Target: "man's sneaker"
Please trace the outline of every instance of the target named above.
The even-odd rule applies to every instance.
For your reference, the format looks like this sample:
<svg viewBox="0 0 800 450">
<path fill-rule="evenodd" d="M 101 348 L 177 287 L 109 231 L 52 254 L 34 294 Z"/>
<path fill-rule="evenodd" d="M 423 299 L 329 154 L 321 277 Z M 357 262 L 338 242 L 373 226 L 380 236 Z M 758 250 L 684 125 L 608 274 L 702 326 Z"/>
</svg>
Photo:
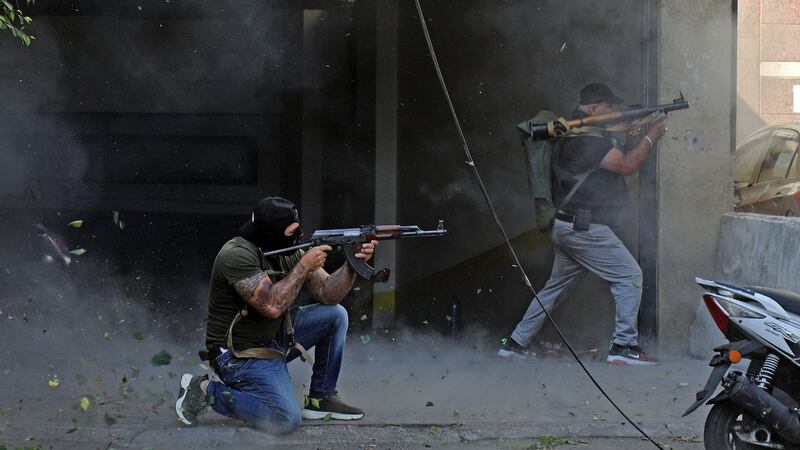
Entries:
<svg viewBox="0 0 800 450">
<path fill-rule="evenodd" d="M 186 373 L 181 378 L 179 394 L 175 406 L 177 415 L 180 421 L 187 425 L 195 425 L 197 417 L 202 412 L 208 407 L 209 403 L 207 396 L 202 390 L 200 386 L 202 382 L 208 380 L 208 375 L 196 376 Z"/>
<path fill-rule="evenodd" d="M 642 351 L 639 346 L 624 346 L 613 343 L 609 351 L 607 362 L 613 365 L 631 365 L 650 366 L 658 364 L 658 360 L 655 358 Z"/>
<path fill-rule="evenodd" d="M 303 419 L 312 420 L 324 419 L 325 420 L 335 419 L 340 420 L 355 420 L 360 419 L 364 416 L 364 412 L 360 409 L 349 405 L 345 403 L 336 395 L 331 396 L 321 399 L 306 397 L 306 403 L 301 413 Z"/>
<path fill-rule="evenodd" d="M 529 356 L 528 350 L 520 345 L 512 338 L 505 338 L 505 337 L 501 339 L 501 346 L 497 353 L 497 355 L 504 358 L 519 359 L 527 359 Z"/>
</svg>

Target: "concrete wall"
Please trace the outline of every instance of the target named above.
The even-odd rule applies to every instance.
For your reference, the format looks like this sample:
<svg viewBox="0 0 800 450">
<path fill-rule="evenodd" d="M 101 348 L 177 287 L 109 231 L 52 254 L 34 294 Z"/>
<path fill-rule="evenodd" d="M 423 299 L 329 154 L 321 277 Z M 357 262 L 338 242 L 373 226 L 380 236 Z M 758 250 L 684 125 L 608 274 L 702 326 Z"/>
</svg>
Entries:
<svg viewBox="0 0 800 450">
<path fill-rule="evenodd" d="M 800 277 L 797 276 L 800 265 L 800 254 L 797 250 L 800 245 L 800 219 L 775 216 L 739 213 L 730 213 L 723 216 L 721 225 L 715 269 L 713 275 L 714 279 L 742 286 L 762 286 L 800 292 Z M 691 354 L 698 356 L 708 356 L 710 348 L 709 343 L 723 342 L 724 338 L 712 321 L 705 307 L 700 300 L 700 289 L 695 287 L 697 306 L 697 316 L 691 330 Z M 713 272 L 709 271 L 705 276 L 710 278 Z"/>
<path fill-rule="evenodd" d="M 672 114 L 668 121 L 669 133 L 658 146 L 659 181 L 658 196 L 659 208 L 658 231 L 659 235 L 658 282 L 659 349 L 662 355 L 688 352 L 689 344 L 686 336 L 695 316 L 698 294 L 693 281 L 695 276 L 713 272 L 720 221 L 723 214 L 732 210 L 732 146 L 731 131 L 732 89 L 734 78 L 732 63 L 733 47 L 732 9 L 729 0 L 712 0 L 701 2 L 689 0 L 662 1 L 661 18 L 660 101 L 669 101 L 680 90 L 684 92 L 691 106 L 690 110 Z M 702 150 L 691 150 L 683 139 L 688 135 L 703 138 Z"/>
</svg>

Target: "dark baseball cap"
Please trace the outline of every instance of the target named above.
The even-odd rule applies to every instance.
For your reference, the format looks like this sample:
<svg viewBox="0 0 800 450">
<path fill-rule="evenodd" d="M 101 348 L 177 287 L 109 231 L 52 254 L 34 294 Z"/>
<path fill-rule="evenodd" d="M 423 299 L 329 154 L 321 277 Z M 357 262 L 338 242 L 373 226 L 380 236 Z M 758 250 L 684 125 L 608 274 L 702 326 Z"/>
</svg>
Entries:
<svg viewBox="0 0 800 450">
<path fill-rule="evenodd" d="M 255 207 L 250 221 L 244 224 L 240 229 L 240 235 L 246 239 L 256 241 L 262 233 L 282 232 L 286 227 L 295 222 L 299 222 L 299 215 L 295 206 L 292 202 L 281 197 L 266 197 L 259 202 Z"/>
<path fill-rule="evenodd" d="M 624 100 L 614 94 L 610 87 L 602 83 L 590 83 L 581 89 L 579 104 L 582 105 L 586 105 L 604 102 L 614 105 L 624 103 Z"/>
</svg>

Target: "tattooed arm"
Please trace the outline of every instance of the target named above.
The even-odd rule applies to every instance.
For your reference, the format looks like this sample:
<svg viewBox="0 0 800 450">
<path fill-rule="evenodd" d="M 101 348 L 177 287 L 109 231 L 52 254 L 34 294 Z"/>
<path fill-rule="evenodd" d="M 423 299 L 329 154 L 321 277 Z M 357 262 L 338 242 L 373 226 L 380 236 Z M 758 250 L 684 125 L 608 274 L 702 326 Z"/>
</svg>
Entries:
<svg viewBox="0 0 800 450">
<path fill-rule="evenodd" d="M 306 282 L 306 286 L 314 299 L 324 304 L 338 304 L 347 294 L 352 288 L 355 282 L 356 272 L 346 263 L 332 274 L 328 274 L 324 269 L 320 269 L 310 274 Z M 371 258 L 378 243 L 376 240 L 362 245 L 355 257 L 366 261 Z"/>
<path fill-rule="evenodd" d="M 238 294 L 252 307 L 265 317 L 272 318 L 277 318 L 284 314 L 294 302 L 300 289 L 306 281 L 311 273 L 321 270 L 325 260 L 326 254 L 331 248 L 327 246 L 321 246 L 310 249 L 284 278 L 274 284 L 266 273 L 262 272 L 234 283 L 234 287 Z"/>
</svg>

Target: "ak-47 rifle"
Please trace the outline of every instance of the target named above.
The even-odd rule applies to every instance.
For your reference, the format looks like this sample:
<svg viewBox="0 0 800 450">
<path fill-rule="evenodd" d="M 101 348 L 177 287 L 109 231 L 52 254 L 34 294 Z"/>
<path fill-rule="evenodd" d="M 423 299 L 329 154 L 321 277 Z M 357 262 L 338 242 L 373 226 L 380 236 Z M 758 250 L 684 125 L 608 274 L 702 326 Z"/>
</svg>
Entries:
<svg viewBox="0 0 800 450">
<path fill-rule="evenodd" d="M 531 124 L 530 135 L 535 139 L 546 139 L 555 138 L 567 134 L 574 128 L 589 126 L 625 125 L 622 129 L 640 126 L 656 120 L 670 112 L 690 108 L 682 93 L 680 97 L 675 99 L 671 103 L 647 107 L 632 107 L 625 110 L 619 111 L 577 119 L 569 120 L 562 118 L 543 124 Z M 614 130 L 609 128 L 610 132 Z"/>
<path fill-rule="evenodd" d="M 391 240 L 410 237 L 417 237 L 440 236 L 446 233 L 442 219 L 440 219 L 436 230 L 421 230 L 418 226 L 388 225 L 367 225 L 356 228 L 317 230 L 313 233 L 310 242 L 282 249 L 265 252 L 265 256 L 273 255 L 321 245 L 329 245 L 336 251 L 343 251 L 348 262 L 355 272 L 363 278 L 370 279 L 374 272 L 374 268 L 361 259 L 356 258 L 356 254 L 360 245 L 375 240 Z"/>
</svg>

